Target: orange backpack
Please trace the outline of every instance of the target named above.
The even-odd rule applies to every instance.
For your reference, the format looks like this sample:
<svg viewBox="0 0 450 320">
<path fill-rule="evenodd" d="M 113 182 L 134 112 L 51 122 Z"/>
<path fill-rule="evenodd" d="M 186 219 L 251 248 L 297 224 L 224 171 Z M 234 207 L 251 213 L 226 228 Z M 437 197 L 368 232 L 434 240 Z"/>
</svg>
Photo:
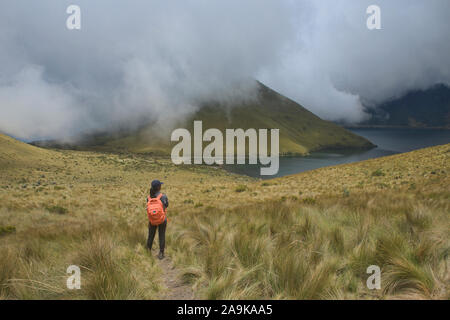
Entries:
<svg viewBox="0 0 450 320">
<path fill-rule="evenodd" d="M 162 200 L 161 202 L 162 193 L 161 193 L 155 198 L 148 197 L 147 208 L 147 212 L 149 221 L 153 226 L 162 224 L 165 221 L 166 217 L 166 212 L 163 205 Z"/>
</svg>

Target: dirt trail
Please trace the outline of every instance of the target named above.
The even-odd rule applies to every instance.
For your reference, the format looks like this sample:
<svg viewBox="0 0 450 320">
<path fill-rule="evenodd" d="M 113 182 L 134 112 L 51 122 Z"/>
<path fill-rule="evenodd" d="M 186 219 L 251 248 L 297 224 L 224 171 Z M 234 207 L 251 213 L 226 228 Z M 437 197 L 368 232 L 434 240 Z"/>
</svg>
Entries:
<svg viewBox="0 0 450 320">
<path fill-rule="evenodd" d="M 174 266 L 170 258 L 166 256 L 163 260 L 158 260 L 160 266 L 162 270 L 163 278 L 163 284 L 167 287 L 167 291 L 161 299 L 168 300 L 195 300 L 195 296 L 194 293 L 189 285 L 184 284 L 182 280 L 180 279 L 180 275 L 178 271 Z"/>
</svg>

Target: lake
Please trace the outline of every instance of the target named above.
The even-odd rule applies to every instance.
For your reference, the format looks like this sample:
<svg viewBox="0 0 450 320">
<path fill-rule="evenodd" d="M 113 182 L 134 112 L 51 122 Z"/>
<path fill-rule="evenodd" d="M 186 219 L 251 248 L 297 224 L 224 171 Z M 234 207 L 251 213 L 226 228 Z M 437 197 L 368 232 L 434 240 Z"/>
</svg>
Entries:
<svg viewBox="0 0 450 320">
<path fill-rule="evenodd" d="M 280 158 L 280 168 L 278 174 L 274 176 L 260 176 L 260 165 L 225 165 L 226 170 L 236 173 L 264 179 L 268 179 L 307 171 L 323 167 L 355 162 L 390 155 L 407 152 L 427 147 L 450 143 L 450 130 L 431 129 L 427 129 L 373 128 L 360 128 L 349 130 L 355 133 L 366 138 L 379 147 L 367 151 L 351 152 L 341 151 L 325 152 L 327 151 L 316 152 L 304 157 L 296 157 Z"/>
</svg>

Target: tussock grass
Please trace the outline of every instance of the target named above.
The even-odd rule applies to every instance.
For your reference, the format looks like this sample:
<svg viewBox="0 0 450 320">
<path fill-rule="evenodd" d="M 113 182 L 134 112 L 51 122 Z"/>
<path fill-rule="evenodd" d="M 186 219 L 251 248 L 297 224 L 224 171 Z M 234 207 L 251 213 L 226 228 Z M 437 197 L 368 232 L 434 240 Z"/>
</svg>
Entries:
<svg viewBox="0 0 450 320">
<path fill-rule="evenodd" d="M 0 226 L 0 237 L 4 235 L 10 234 L 16 232 L 16 230 L 15 226 Z"/>
<path fill-rule="evenodd" d="M 183 273 L 183 279 L 194 287 L 198 298 L 224 299 L 448 299 L 450 282 L 448 266 L 449 252 L 449 161 L 448 145 L 359 163 L 321 169 L 265 182 L 203 166 L 174 166 L 166 159 L 123 154 L 119 155 L 88 152 L 45 150 L 16 143 L 15 147 L 0 153 L 0 226 L 14 226 L 15 232 L 4 232 L 0 238 L 0 299 L 147 299 L 160 298 L 164 287 L 161 281 L 162 272 L 154 258 L 145 248 L 147 229 L 145 202 L 150 180 L 157 178 L 162 179 L 170 202 L 167 235 L 167 253 Z M 367 266 L 378 264 L 382 272 L 382 291 L 371 291 L 366 288 Z M 82 290 L 66 289 L 67 270 L 68 265 L 79 265 L 82 272 Z M 53 205 L 68 210 L 63 214 L 47 209 Z M 241 192 L 235 192 L 243 186 L 247 188 Z M 379 169 L 382 174 L 371 175 Z"/>
<path fill-rule="evenodd" d="M 11 291 L 10 280 L 16 277 L 17 271 L 17 255 L 11 248 L 3 247 L 0 250 L 0 296 L 8 297 Z"/>
<path fill-rule="evenodd" d="M 152 299 L 162 290 L 157 276 L 161 273 L 153 260 L 149 258 L 144 248 L 145 238 L 142 232 L 137 234 L 143 236 L 140 239 L 128 229 L 116 224 L 103 221 L 91 222 L 76 227 L 64 226 L 53 227 L 46 231 L 39 229 L 30 229 L 16 235 L 16 239 L 12 239 L 9 246 L 0 246 L 0 295 L 6 299 L 52 299 L 56 298 L 97 299 Z M 82 285 L 81 290 L 68 290 L 65 282 L 68 276 L 65 272 L 67 267 L 72 264 L 80 266 L 82 274 Z"/>
<path fill-rule="evenodd" d="M 238 193 L 244 192 L 248 190 L 248 187 L 245 185 L 240 185 L 236 187 L 235 192 L 239 192 Z"/>
<path fill-rule="evenodd" d="M 89 272 L 87 283 L 84 290 L 89 299 L 103 299 L 107 300 L 116 299 L 137 299 L 146 297 L 144 289 L 139 286 L 138 280 L 134 275 L 127 272 L 128 266 L 126 262 L 117 250 L 117 245 L 114 240 L 109 236 L 98 236 L 94 235 L 91 239 L 86 240 L 81 251 L 75 261 L 78 261 L 81 267 Z"/>
<path fill-rule="evenodd" d="M 46 208 L 49 212 L 63 215 L 68 213 L 68 209 L 60 206 L 47 206 Z"/>
<path fill-rule="evenodd" d="M 448 281 L 447 269 L 448 251 L 448 238 L 441 238 L 448 225 L 448 203 L 427 204 L 428 201 L 410 200 L 410 193 L 394 194 L 386 192 L 374 195 L 368 194 L 358 198 L 327 197 L 319 198 L 316 204 L 305 205 L 302 201 L 261 202 L 258 206 L 246 206 L 228 210 L 210 210 L 186 215 L 177 229 L 191 231 L 176 239 L 176 246 L 184 249 L 176 253 L 180 262 L 187 261 L 196 272 L 186 271 L 191 282 L 195 283 L 206 299 L 339 299 L 368 297 L 377 298 L 403 297 L 416 299 L 445 298 Z M 369 291 L 365 285 L 368 275 L 365 269 L 374 264 L 382 268 L 382 291 Z M 394 201 L 405 197 L 409 201 Z"/>
</svg>

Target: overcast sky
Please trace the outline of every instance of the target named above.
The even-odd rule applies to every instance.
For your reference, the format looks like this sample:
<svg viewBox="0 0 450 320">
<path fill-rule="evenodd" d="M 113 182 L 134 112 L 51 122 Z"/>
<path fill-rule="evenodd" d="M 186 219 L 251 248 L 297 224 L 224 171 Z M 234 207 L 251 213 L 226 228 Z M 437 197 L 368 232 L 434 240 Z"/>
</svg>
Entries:
<svg viewBox="0 0 450 320">
<path fill-rule="evenodd" d="M 163 124 L 196 110 L 201 101 L 218 100 L 226 104 L 255 97 L 253 79 L 257 79 L 298 102 L 325 119 L 355 122 L 365 117 L 361 103 L 376 104 L 415 89 L 425 89 L 437 83 L 450 84 L 450 1 L 446 0 L 328 0 L 216 0 L 149 1 L 145 0 L 34 0 L 1 0 L 0 5 L 0 130 L 24 139 L 61 138 L 96 128 L 109 128 L 125 123 L 133 125 L 146 118 L 158 120 Z M 366 26 L 366 7 L 374 3 L 381 7 L 382 29 L 369 31 Z M 81 30 L 66 29 L 67 8 L 72 3 L 81 7 Z"/>
</svg>

